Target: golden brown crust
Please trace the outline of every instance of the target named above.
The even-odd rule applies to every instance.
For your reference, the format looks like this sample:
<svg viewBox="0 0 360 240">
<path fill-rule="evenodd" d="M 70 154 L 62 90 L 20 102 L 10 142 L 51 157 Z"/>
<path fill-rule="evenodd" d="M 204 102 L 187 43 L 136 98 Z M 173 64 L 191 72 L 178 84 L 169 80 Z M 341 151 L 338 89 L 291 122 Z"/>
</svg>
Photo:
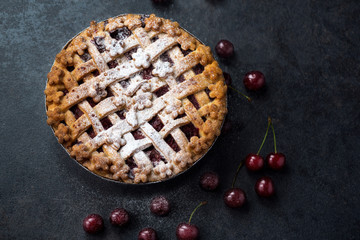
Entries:
<svg viewBox="0 0 360 240">
<path fill-rule="evenodd" d="M 52 126 L 57 126 L 61 123 L 60 122 L 64 120 L 65 116 L 64 112 L 63 111 L 60 107 L 54 107 L 56 108 L 48 109 L 47 113 L 48 119 L 47 118 L 47 123 Z"/>
<path fill-rule="evenodd" d="M 152 15 L 148 17 L 131 14 L 113 18 L 100 23 L 92 22 L 89 27 L 73 39 L 57 56 L 48 77 L 48 82 L 45 90 L 48 122 L 53 129 L 58 140 L 74 158 L 96 174 L 122 182 L 138 183 L 165 179 L 187 169 L 207 151 L 220 133 L 221 125 L 227 112 L 226 105 L 226 87 L 221 69 L 212 56 L 210 47 L 205 46 L 187 32 L 180 28 L 178 23 Z M 159 66 L 156 73 L 147 85 L 142 83 L 131 94 L 118 96 L 120 83 L 110 77 L 115 74 L 112 64 L 123 66 L 130 61 L 139 61 L 140 66 L 148 66 L 148 59 L 155 66 L 160 61 L 158 56 L 165 52 L 173 60 L 172 66 Z M 138 150 L 133 149 L 128 153 L 129 138 L 122 136 L 138 129 L 147 134 L 160 134 L 163 138 L 172 135 L 181 150 L 175 153 L 172 149 L 156 147 L 168 161 L 152 166 L 143 146 Z M 141 122 L 145 115 L 131 118 L 132 111 L 151 112 L 156 110 L 163 122 L 171 116 L 172 120 L 159 133 L 153 133 Z M 118 137 L 112 135 L 114 131 L 105 131 L 103 122 L 106 117 L 113 125 L 123 125 L 127 130 Z M 163 102 L 153 94 L 167 84 L 173 96 Z M 197 129 L 198 134 L 188 140 L 179 128 L 190 123 Z M 128 52 L 147 47 L 148 53 L 137 50 L 138 55 L 133 54 L 133 59 L 129 60 Z M 154 36 L 162 43 L 156 48 L 151 48 Z M 116 41 L 110 35 L 119 30 L 123 31 Z M 135 73 L 128 76 L 133 83 L 129 88 L 135 86 L 136 66 Z M 130 158 L 137 163 L 135 168 L 130 168 L 128 162 Z M 177 121 L 176 117 L 183 113 L 186 115 Z M 125 112 L 126 120 L 122 118 L 121 111 Z M 183 55 L 179 48 L 183 51 L 188 51 L 188 55 Z M 203 65 L 203 70 L 195 72 L 195 68 L 201 69 Z M 158 55 L 159 48 L 165 48 Z M 109 98 L 109 92 L 116 96 Z M 136 91 L 141 91 L 138 97 Z M 177 123 L 172 127 L 171 122 Z M 150 116 L 145 122 L 151 120 Z M 142 103 L 134 101 L 138 99 Z M 132 144 L 138 144 L 139 140 Z"/>
<path fill-rule="evenodd" d="M 131 30 L 133 30 L 141 26 L 142 22 L 141 23 L 140 16 L 138 15 L 129 15 L 125 21 L 124 24 L 126 26 Z"/>
<path fill-rule="evenodd" d="M 61 122 L 55 131 L 55 135 L 58 139 L 59 143 L 63 144 L 67 144 L 65 146 L 66 148 L 69 143 L 70 143 L 71 138 L 70 134 L 70 130 L 68 126 L 67 126 L 62 123 Z"/>
<path fill-rule="evenodd" d="M 152 14 L 147 18 L 145 20 L 145 30 L 148 31 L 159 31 L 161 26 L 163 22 L 161 18 L 157 17 L 153 14 Z"/>
<path fill-rule="evenodd" d="M 51 86 L 48 86 L 44 92 L 46 95 L 46 101 L 47 105 L 49 105 L 53 103 L 56 105 L 59 105 L 64 94 L 62 91 L 58 91 L 58 88 L 50 85 Z"/>
<path fill-rule="evenodd" d="M 196 47 L 197 43 L 196 39 L 186 32 L 183 32 L 183 34 L 181 34 L 177 40 L 183 50 L 190 50 L 194 51 Z"/>
<path fill-rule="evenodd" d="M 96 170 L 100 170 L 107 171 L 109 170 L 109 166 L 111 163 L 111 162 L 110 158 L 106 156 L 103 152 L 99 153 L 98 152 L 94 152 L 94 153 L 91 157 L 91 161 L 90 159 L 91 164 L 89 168 L 89 169 L 93 171 Z"/>
<path fill-rule="evenodd" d="M 76 159 L 76 160 L 80 162 L 86 160 L 90 158 L 91 154 L 90 150 L 85 144 L 79 143 L 81 144 L 76 144 L 72 146 L 72 151 L 71 149 L 70 155 Z"/>
</svg>

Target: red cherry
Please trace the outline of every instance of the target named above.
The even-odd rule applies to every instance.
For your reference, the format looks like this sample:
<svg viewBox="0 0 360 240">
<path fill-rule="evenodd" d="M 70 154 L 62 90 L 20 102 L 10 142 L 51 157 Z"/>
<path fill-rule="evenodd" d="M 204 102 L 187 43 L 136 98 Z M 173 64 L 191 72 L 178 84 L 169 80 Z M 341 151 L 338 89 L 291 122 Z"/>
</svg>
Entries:
<svg viewBox="0 0 360 240">
<path fill-rule="evenodd" d="M 219 183 L 219 178 L 217 174 L 213 172 L 206 172 L 200 177 L 200 181 L 199 183 L 202 189 L 209 191 L 213 191 L 218 187 Z"/>
<path fill-rule="evenodd" d="M 178 240 L 193 240 L 198 239 L 199 234 L 199 230 L 196 225 L 191 224 L 191 220 L 194 214 L 198 208 L 208 203 L 205 200 L 204 202 L 200 202 L 197 206 L 192 212 L 190 216 L 189 221 L 186 223 L 180 223 L 177 227 L 176 231 L 176 235 Z"/>
<path fill-rule="evenodd" d="M 268 134 L 269 128 L 271 124 L 271 120 L 272 119 L 268 118 L 268 123 L 265 135 L 258 151 L 256 154 L 252 153 L 248 154 L 246 158 L 245 159 L 245 164 L 249 171 L 257 171 L 263 168 L 264 164 L 264 159 L 259 154 L 266 140 Z"/>
<path fill-rule="evenodd" d="M 196 225 L 192 225 L 188 223 L 181 223 L 177 226 L 176 233 L 177 239 L 182 240 L 193 240 L 198 239 L 199 234 L 199 230 Z"/>
<path fill-rule="evenodd" d="M 255 190 L 258 195 L 262 197 L 269 197 L 273 195 L 274 195 L 275 191 L 274 184 L 271 178 L 269 177 L 263 177 L 259 179 L 258 179 L 255 185 Z"/>
<path fill-rule="evenodd" d="M 87 233 L 94 234 L 99 232 L 104 229 L 104 224 L 103 219 L 100 215 L 96 214 L 89 214 L 83 221 L 83 228 Z"/>
<path fill-rule="evenodd" d="M 250 154 L 248 154 L 245 160 L 245 164 L 248 170 L 253 171 L 258 171 L 263 168 L 264 165 L 264 161 L 262 156 L 252 153 Z"/>
<path fill-rule="evenodd" d="M 244 76 L 243 82 L 245 86 L 248 90 L 258 90 L 264 86 L 265 84 L 265 78 L 264 74 L 259 71 L 252 71 L 247 73 L 246 72 L 245 78 Z"/>
<path fill-rule="evenodd" d="M 271 153 L 267 155 L 266 160 L 268 164 L 268 166 L 274 170 L 279 170 L 283 169 L 285 165 L 286 159 L 285 155 L 282 153 Z"/>
<path fill-rule="evenodd" d="M 228 207 L 234 208 L 238 208 L 243 206 L 246 201 L 246 196 L 243 190 L 239 188 L 229 188 L 225 193 L 223 197 L 223 199 L 225 203 Z"/>
<path fill-rule="evenodd" d="M 157 235 L 155 230 L 151 228 L 145 228 L 141 230 L 138 235 L 138 240 L 158 240 Z"/>
<path fill-rule="evenodd" d="M 275 170 L 280 170 L 284 167 L 286 162 L 286 158 L 284 154 L 283 153 L 279 153 L 277 152 L 276 141 L 276 137 L 274 127 L 272 122 L 271 121 L 272 132 L 273 130 L 274 146 L 274 153 L 270 153 L 266 158 L 267 164 L 268 162 L 269 167 Z"/>
<path fill-rule="evenodd" d="M 127 211 L 125 209 L 121 208 L 117 208 L 113 210 L 110 215 L 110 220 L 111 224 L 119 226 L 122 226 L 128 223 L 129 219 L 129 215 Z"/>
<path fill-rule="evenodd" d="M 170 211 L 170 203 L 167 198 L 164 197 L 164 196 L 160 196 L 152 199 L 150 206 L 150 211 L 156 215 L 161 216 L 163 216 L 167 215 Z"/>
<path fill-rule="evenodd" d="M 234 53 L 234 47 L 232 43 L 230 41 L 226 40 L 222 39 L 224 40 L 220 40 L 215 47 L 215 50 L 218 55 L 223 58 L 227 58 L 231 57 Z"/>
</svg>

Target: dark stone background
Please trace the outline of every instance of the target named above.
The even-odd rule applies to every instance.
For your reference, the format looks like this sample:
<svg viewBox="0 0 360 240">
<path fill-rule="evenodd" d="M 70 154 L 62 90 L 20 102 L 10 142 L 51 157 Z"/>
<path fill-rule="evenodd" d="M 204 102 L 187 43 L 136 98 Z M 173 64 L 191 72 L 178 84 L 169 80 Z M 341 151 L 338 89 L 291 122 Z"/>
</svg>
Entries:
<svg viewBox="0 0 360 240">
<path fill-rule="evenodd" d="M 16 1 L 0 1 L 1 103 L 0 126 L 1 145 L 0 178 L 0 239 L 135 239 L 139 230 L 147 226 L 155 227 L 161 239 L 175 239 L 175 229 L 178 223 L 187 220 L 193 208 L 202 200 L 210 201 L 194 217 L 193 222 L 200 228 L 202 239 L 230 240 L 237 239 L 359 239 L 360 233 L 359 181 L 360 175 L 359 151 L 360 147 L 360 56 L 360 4 L 359 0 L 329 1 L 299 0 L 278 1 L 260 0 L 252 1 L 210 0 L 174 1 L 168 6 L 154 6 L 150 0 L 64 1 Z M 220 137 L 206 157 L 188 172 L 168 182 L 144 186 L 127 186 L 105 181 L 84 170 L 64 152 L 46 123 L 43 91 L 45 87 L 46 76 L 56 55 L 67 41 L 87 26 L 91 20 L 102 20 L 123 13 L 152 13 L 175 20 L 212 48 L 222 37 L 233 41 L 237 55 L 229 61 L 220 61 L 223 70 L 231 73 L 234 87 L 245 92 L 241 77 L 248 71 L 256 69 L 265 73 L 268 87 L 260 93 L 249 93 L 254 101 L 250 104 L 230 89 L 228 100 L 229 118 L 233 124 L 232 132 Z M 224 206 L 221 195 L 230 185 L 237 165 L 248 153 L 257 151 L 265 130 L 268 116 L 273 117 L 277 135 L 278 149 L 286 154 L 288 162 L 287 169 L 279 173 L 268 171 L 250 175 L 244 168 L 240 173 L 237 185 L 246 191 L 249 202 L 242 210 L 233 210 Z M 268 200 L 258 198 L 253 189 L 255 180 L 263 175 L 270 175 L 276 184 L 277 196 Z M 101 214 L 105 219 L 106 230 L 98 236 L 88 236 L 82 229 L 82 219 L 92 212 Z M 151 215 L 148 206 L 151 198 L 161 194 L 167 196 L 174 205 L 170 215 L 162 218 Z M 221 178 L 221 188 L 215 193 L 203 192 L 198 185 L 198 177 L 207 170 L 216 170 Z M 124 207 L 131 212 L 131 224 L 122 230 L 109 225 L 108 214 L 116 207 Z M 265 155 L 272 150 L 272 137 L 261 152 Z"/>
</svg>

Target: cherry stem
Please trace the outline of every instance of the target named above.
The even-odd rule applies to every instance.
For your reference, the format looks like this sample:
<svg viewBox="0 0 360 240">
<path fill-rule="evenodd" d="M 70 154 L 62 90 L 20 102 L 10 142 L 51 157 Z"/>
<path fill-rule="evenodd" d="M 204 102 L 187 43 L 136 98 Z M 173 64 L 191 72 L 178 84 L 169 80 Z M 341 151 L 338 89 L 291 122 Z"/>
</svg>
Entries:
<svg viewBox="0 0 360 240">
<path fill-rule="evenodd" d="M 271 119 L 272 118 L 268 117 L 268 124 L 266 132 L 261 145 L 257 153 L 258 156 L 264 144 L 267 137 L 269 128 L 271 123 Z"/>
<path fill-rule="evenodd" d="M 193 211 L 190 216 L 188 223 L 190 226 L 191 220 L 192 218 L 197 209 L 202 206 L 208 203 L 206 202 L 208 201 L 203 201 L 202 203 L 201 201 Z"/>
<path fill-rule="evenodd" d="M 274 143 L 274 147 L 275 153 L 277 153 L 276 140 L 276 138 L 273 124 L 271 121 L 271 125 L 273 133 Z"/>
<path fill-rule="evenodd" d="M 234 188 L 235 183 L 239 172 L 242 166 L 243 166 L 243 162 L 245 161 L 242 160 L 239 165 L 238 167 L 235 175 L 232 183 L 232 188 Z"/>
<path fill-rule="evenodd" d="M 232 89 L 244 97 L 250 102 L 252 101 L 251 98 L 241 92 L 233 87 L 229 85 L 227 86 Z"/>
</svg>

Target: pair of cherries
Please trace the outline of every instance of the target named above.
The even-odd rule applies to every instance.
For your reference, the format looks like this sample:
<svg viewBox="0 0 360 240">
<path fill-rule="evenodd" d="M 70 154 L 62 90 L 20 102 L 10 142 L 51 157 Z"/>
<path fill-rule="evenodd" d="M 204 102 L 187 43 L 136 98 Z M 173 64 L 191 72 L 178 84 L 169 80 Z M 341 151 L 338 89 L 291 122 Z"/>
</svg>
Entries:
<svg viewBox="0 0 360 240">
<path fill-rule="evenodd" d="M 256 91 L 262 89 L 265 85 L 265 77 L 263 73 L 259 71 L 254 70 L 246 73 L 243 79 L 243 82 L 246 88 L 251 91 Z M 230 41 L 223 39 L 219 41 L 215 47 L 215 52 L 216 50 L 217 55 L 224 59 L 231 58 L 234 54 L 234 47 L 233 45 Z M 231 86 L 231 77 L 228 73 L 224 73 L 225 82 L 229 87 L 237 92 L 243 96 L 249 101 L 251 101 L 251 99 L 247 96 Z"/>
<path fill-rule="evenodd" d="M 248 170 L 253 171 L 258 171 L 264 168 L 265 164 L 264 158 L 263 157 L 259 155 L 262 148 L 266 140 L 270 126 L 271 126 L 273 134 L 274 142 L 274 152 L 267 155 L 266 160 L 268 166 L 272 169 L 277 171 L 283 169 L 285 165 L 286 159 L 284 154 L 283 153 L 279 153 L 277 152 L 276 141 L 276 137 L 274 127 L 271 119 L 269 116 L 268 120 L 268 124 L 266 132 L 261 145 L 257 153 L 252 153 L 248 154 L 245 160 L 245 164 Z"/>
<path fill-rule="evenodd" d="M 246 201 L 246 196 L 244 192 L 244 191 L 239 188 L 234 188 L 234 181 L 232 187 L 225 192 L 223 199 L 225 204 L 230 207 L 235 208 L 243 206 Z M 209 191 L 213 191 L 218 187 L 219 183 L 219 178 L 217 174 L 213 172 L 206 172 L 201 176 L 200 181 L 200 185 L 204 190 Z"/>
<path fill-rule="evenodd" d="M 102 217 L 98 214 L 91 214 L 84 218 L 83 223 L 83 228 L 87 233 L 94 234 L 99 232 L 103 230 L 104 228 L 104 222 Z M 126 225 L 129 221 L 129 215 L 127 211 L 125 209 L 121 208 L 115 208 L 111 213 L 109 219 L 112 225 L 118 226 L 122 226 Z"/>
<path fill-rule="evenodd" d="M 188 240 L 197 239 L 199 235 L 199 228 L 195 225 L 191 224 L 191 220 L 194 214 L 198 208 L 207 203 L 208 202 L 204 201 L 199 204 L 193 211 L 190 216 L 188 222 L 183 222 L 178 225 L 176 229 L 176 233 L 177 239 L 182 240 Z M 153 214 L 160 216 L 165 216 L 169 213 L 170 209 L 170 203 L 165 197 L 161 196 L 153 199 L 150 205 L 150 209 Z M 148 228 L 143 230 L 139 233 L 138 240 L 157 240 L 156 232 L 152 229 Z"/>
<path fill-rule="evenodd" d="M 191 220 L 194 214 L 198 208 L 207 203 L 208 202 L 204 201 L 199 204 L 193 211 L 190 216 L 188 222 L 184 222 L 179 224 L 176 229 L 176 233 L 177 239 L 182 240 L 188 240 L 197 239 L 199 235 L 199 228 L 195 225 L 191 224 Z M 160 216 L 167 216 L 170 211 L 170 203 L 165 197 L 161 196 L 153 199 L 150 205 L 150 209 L 153 214 Z M 139 233 L 138 240 L 157 240 L 156 232 L 152 229 L 148 228 L 143 230 Z"/>
<path fill-rule="evenodd" d="M 197 239 L 199 235 L 199 230 L 197 226 L 192 224 L 191 225 L 191 220 L 194 214 L 198 208 L 207 203 L 208 202 L 204 201 L 199 204 L 193 211 L 190 216 L 188 222 L 184 222 L 179 224 L 176 229 L 176 233 L 177 239 L 182 240 L 188 240 Z M 151 212 L 157 215 L 161 216 L 165 216 L 169 213 L 170 209 L 170 205 L 168 200 L 164 197 L 160 197 L 154 198 L 151 203 L 150 208 Z M 158 238 L 141 238 L 139 237 L 138 240 L 155 240 Z M 143 235 L 147 234 L 147 232 L 144 232 Z M 140 236 L 141 232 L 140 231 L 139 236 Z"/>
</svg>

